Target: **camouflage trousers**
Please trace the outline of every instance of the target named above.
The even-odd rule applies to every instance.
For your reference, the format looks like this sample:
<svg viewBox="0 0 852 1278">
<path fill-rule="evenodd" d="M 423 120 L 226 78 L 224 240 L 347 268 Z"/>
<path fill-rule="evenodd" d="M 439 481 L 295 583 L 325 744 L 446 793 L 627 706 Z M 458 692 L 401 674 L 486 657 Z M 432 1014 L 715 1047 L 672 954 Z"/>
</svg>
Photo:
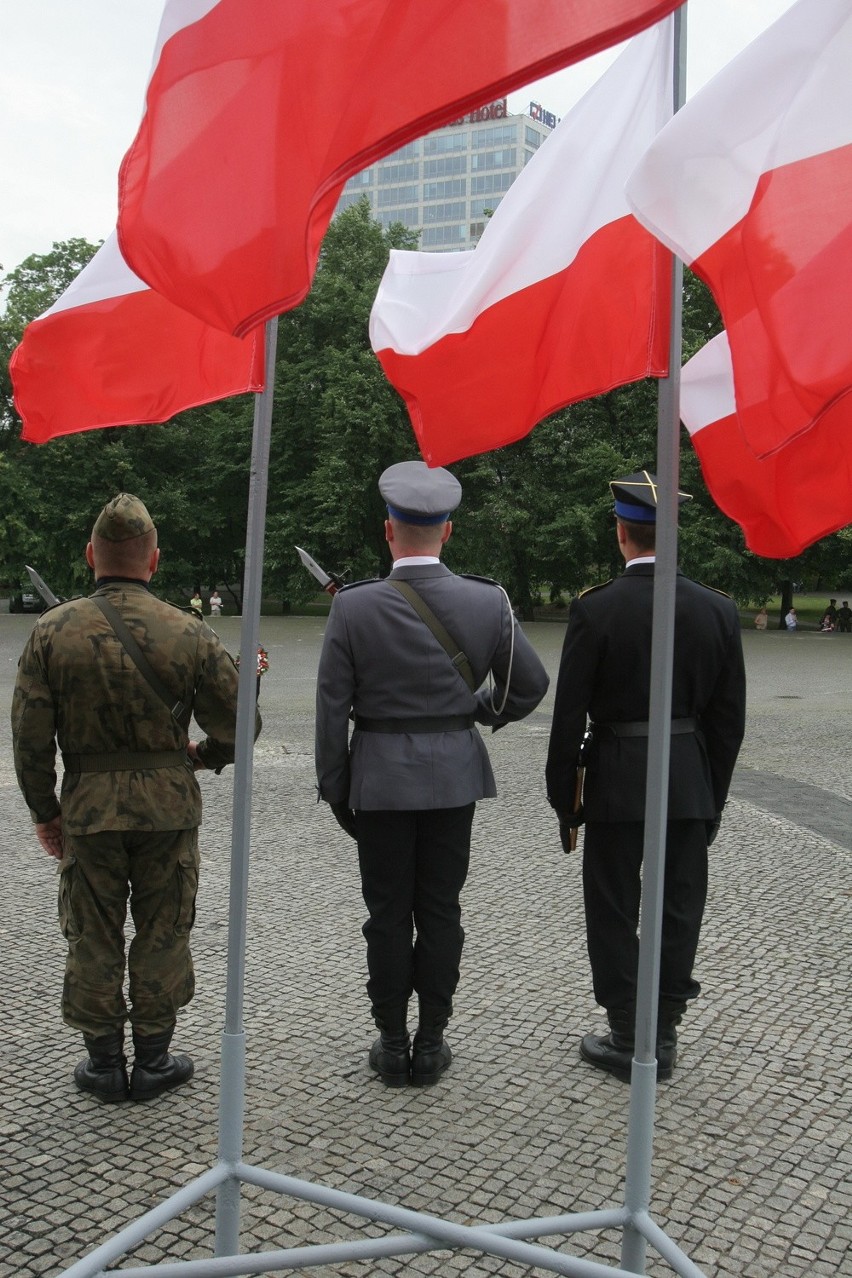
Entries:
<svg viewBox="0 0 852 1278">
<path fill-rule="evenodd" d="M 66 1024 L 97 1038 L 122 1028 L 128 1016 L 135 1031 L 145 1037 L 160 1033 L 174 1025 L 177 1010 L 192 999 L 195 983 L 189 940 L 194 920 L 199 868 L 198 833 L 196 829 L 162 832 L 117 831 L 65 837 L 59 889 L 59 922 L 68 947 L 61 1011 Z M 135 932 L 125 956 L 125 927 L 128 899 Z M 124 994 L 125 964 L 128 972 L 129 1013 Z"/>
</svg>

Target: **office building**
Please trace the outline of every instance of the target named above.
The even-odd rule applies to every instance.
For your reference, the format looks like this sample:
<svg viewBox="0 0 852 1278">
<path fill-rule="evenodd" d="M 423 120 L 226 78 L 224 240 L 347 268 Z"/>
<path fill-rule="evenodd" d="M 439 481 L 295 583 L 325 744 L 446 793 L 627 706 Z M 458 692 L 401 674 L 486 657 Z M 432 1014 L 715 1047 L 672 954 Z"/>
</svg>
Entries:
<svg viewBox="0 0 852 1278">
<path fill-rule="evenodd" d="M 506 191 L 558 122 L 555 116 L 534 102 L 526 113 L 508 116 L 506 99 L 500 99 L 401 148 L 354 176 L 345 185 L 336 212 L 367 196 L 374 219 L 386 228 L 395 221 L 420 232 L 419 248 L 428 251 L 463 250 L 475 247 L 487 221 L 488 212 L 495 210 Z"/>
</svg>

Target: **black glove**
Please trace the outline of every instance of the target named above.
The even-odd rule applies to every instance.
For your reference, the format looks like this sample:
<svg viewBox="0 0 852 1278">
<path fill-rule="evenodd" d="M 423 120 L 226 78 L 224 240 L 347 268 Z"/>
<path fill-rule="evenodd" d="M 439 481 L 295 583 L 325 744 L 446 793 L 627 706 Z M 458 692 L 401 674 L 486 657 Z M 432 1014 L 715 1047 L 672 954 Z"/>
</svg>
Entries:
<svg viewBox="0 0 852 1278">
<path fill-rule="evenodd" d="M 356 839 L 355 814 L 344 801 L 335 803 L 331 803 L 330 808 L 336 820 L 340 826 L 351 838 Z"/>
<path fill-rule="evenodd" d="M 706 828 L 707 844 L 708 848 L 712 845 L 719 831 L 722 817 L 721 811 L 711 820 L 705 822 Z"/>
<path fill-rule="evenodd" d="M 576 812 L 558 811 L 560 841 L 564 852 L 568 854 L 575 850 L 571 845 L 571 836 L 585 820 L 582 805 Z"/>
</svg>

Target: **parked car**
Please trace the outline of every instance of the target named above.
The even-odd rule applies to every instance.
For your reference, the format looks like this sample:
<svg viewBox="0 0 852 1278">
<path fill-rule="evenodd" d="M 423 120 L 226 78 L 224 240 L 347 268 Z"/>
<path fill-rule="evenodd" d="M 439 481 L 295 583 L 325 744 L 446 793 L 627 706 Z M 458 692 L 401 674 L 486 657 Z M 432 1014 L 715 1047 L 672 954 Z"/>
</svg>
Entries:
<svg viewBox="0 0 852 1278">
<path fill-rule="evenodd" d="M 26 612 L 41 613 L 46 606 L 40 595 L 30 587 L 21 587 L 16 591 L 12 592 L 9 599 L 9 613 L 22 613 Z"/>
</svg>

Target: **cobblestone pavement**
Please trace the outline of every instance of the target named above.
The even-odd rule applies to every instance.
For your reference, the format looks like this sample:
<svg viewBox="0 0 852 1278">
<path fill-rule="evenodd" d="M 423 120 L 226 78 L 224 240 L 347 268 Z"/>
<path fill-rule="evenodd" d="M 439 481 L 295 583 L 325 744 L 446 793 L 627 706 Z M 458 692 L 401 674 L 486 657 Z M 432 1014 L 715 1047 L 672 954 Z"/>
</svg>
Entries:
<svg viewBox="0 0 852 1278">
<path fill-rule="evenodd" d="M 256 754 L 245 1003 L 248 1063 L 244 1154 L 255 1165 L 469 1223 L 622 1205 L 629 1089 L 581 1063 L 579 1035 L 603 1024 L 592 993 L 584 944 L 579 856 L 565 858 L 542 790 L 552 694 L 532 718 L 489 739 L 501 797 L 479 805 L 471 873 L 463 898 L 467 943 L 451 1038 L 455 1064 L 436 1088 L 387 1090 L 370 1074 L 365 1057 L 372 1034 L 364 989 L 363 911 L 353 846 L 315 800 L 312 762 L 313 692 L 323 621 L 282 618 L 262 621 L 261 638 L 272 660 L 260 694 L 265 726 Z M 850 769 L 852 637 L 767 632 L 745 636 L 750 685 L 749 731 L 721 833 L 712 851 L 711 889 L 698 966 L 704 993 L 681 1028 L 681 1059 L 672 1082 L 658 1087 L 652 1215 L 709 1278 L 787 1278 L 852 1275 L 852 1095 L 849 1090 L 852 773 Z M 0 1274 L 53 1276 L 216 1161 L 219 1063 L 227 934 L 231 776 L 204 776 L 203 876 L 194 946 L 200 991 L 179 1022 L 175 1046 L 193 1053 L 197 1071 L 191 1085 L 147 1105 L 102 1106 L 74 1090 L 71 1074 L 82 1044 L 60 1021 L 58 1006 L 64 954 L 56 922 L 54 869 L 35 843 L 11 768 L 8 715 L 14 668 L 32 619 L 0 615 L 0 839 L 5 875 L 0 916 L 3 973 L 0 1048 Z M 252 1187 L 243 1194 L 241 1248 L 250 1252 L 383 1230 Z M 441 1252 L 315 1269 L 323 1278 L 380 1274 L 526 1275 L 543 1272 L 470 1252 Z M 214 1202 L 205 1200 L 136 1249 L 121 1265 L 210 1256 Z M 617 1266 L 621 1236 L 614 1231 L 548 1240 L 566 1252 Z M 526 628 L 554 676 L 564 627 L 540 623 Z M 238 621 L 216 623 L 232 651 L 238 646 Z M 664 1276 L 672 1270 L 649 1248 L 646 1274 Z"/>
</svg>

